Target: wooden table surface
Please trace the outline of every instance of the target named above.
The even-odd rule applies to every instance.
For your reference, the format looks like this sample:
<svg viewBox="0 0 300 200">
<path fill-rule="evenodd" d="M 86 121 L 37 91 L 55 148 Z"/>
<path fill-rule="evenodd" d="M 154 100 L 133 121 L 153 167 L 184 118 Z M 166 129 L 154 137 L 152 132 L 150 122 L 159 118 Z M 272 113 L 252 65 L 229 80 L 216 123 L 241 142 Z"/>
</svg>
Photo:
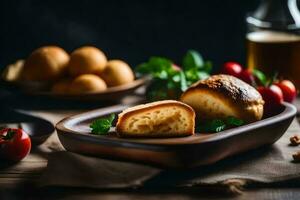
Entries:
<svg viewBox="0 0 300 200">
<path fill-rule="evenodd" d="M 34 183 L 41 174 L 47 165 L 47 149 L 42 145 L 33 149 L 28 157 L 16 164 L 0 163 L 0 200 L 13 199 L 88 199 L 90 200 L 97 199 L 164 199 L 169 198 L 174 200 L 197 199 L 229 199 L 233 198 L 238 199 L 300 199 L 300 192 L 299 183 L 294 185 L 291 183 L 288 185 L 281 185 L 277 187 L 269 188 L 261 188 L 249 189 L 242 194 L 243 195 L 234 196 L 208 189 L 193 188 L 189 189 L 179 189 L 167 191 L 165 190 L 160 191 L 156 190 L 155 191 L 125 190 L 99 190 L 79 188 L 48 188 L 40 189 L 33 187 Z M 84 110 L 55 110 L 39 110 L 29 111 L 32 115 L 41 117 L 49 120 L 54 124 L 63 118 L 83 111 Z M 53 137 L 57 137 L 56 132 L 50 136 Z M 297 100 L 297 105 L 300 105 L 300 100 Z"/>
</svg>

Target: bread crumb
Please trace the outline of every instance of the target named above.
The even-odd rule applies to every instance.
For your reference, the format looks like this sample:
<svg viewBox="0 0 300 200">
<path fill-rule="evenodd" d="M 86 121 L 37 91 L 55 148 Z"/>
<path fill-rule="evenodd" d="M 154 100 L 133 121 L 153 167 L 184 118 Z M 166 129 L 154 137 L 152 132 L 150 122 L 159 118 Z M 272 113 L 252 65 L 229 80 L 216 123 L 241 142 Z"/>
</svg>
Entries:
<svg viewBox="0 0 300 200">
<path fill-rule="evenodd" d="M 298 151 L 292 155 L 295 162 L 299 162 L 300 160 L 300 151 Z"/>
<path fill-rule="evenodd" d="M 291 137 L 290 138 L 290 143 L 292 146 L 296 146 L 300 144 L 300 136 L 299 135 L 295 135 Z"/>
</svg>

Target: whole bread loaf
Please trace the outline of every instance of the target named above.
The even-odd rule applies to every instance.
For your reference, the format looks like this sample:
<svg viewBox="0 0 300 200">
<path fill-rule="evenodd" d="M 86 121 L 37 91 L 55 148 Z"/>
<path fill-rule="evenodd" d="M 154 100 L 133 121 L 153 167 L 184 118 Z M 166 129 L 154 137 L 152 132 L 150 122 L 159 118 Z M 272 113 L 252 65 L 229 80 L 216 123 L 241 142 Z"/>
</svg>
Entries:
<svg viewBox="0 0 300 200">
<path fill-rule="evenodd" d="M 118 117 L 118 121 L 116 126 L 116 130 L 118 134 L 122 137 L 173 137 L 186 136 L 194 134 L 195 126 L 195 114 L 193 109 L 189 106 L 181 102 L 170 100 L 165 100 L 141 105 L 129 108 L 120 113 Z"/>
<path fill-rule="evenodd" d="M 201 121 L 226 118 L 226 117 L 231 116 L 239 118 L 247 122 L 251 122 L 256 121 L 261 119 L 263 115 L 263 108 L 264 102 L 261 96 L 257 90 L 248 84 L 239 79 L 229 75 L 215 75 L 203 80 L 199 81 L 194 84 L 183 93 L 180 99 L 183 102 L 191 106 L 195 110 L 197 117 L 197 119 Z"/>
</svg>

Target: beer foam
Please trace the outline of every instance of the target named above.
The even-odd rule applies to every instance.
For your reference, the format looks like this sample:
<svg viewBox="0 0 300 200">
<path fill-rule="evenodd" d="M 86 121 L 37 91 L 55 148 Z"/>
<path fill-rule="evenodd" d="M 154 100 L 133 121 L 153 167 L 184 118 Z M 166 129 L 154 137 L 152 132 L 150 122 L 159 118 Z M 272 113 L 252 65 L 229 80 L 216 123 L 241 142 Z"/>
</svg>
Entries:
<svg viewBox="0 0 300 200">
<path fill-rule="evenodd" d="M 257 32 L 247 33 L 247 39 L 254 42 L 263 42 L 274 43 L 287 42 L 291 42 L 300 41 L 300 36 L 295 34 L 281 32 L 273 31 L 261 31 Z"/>
</svg>

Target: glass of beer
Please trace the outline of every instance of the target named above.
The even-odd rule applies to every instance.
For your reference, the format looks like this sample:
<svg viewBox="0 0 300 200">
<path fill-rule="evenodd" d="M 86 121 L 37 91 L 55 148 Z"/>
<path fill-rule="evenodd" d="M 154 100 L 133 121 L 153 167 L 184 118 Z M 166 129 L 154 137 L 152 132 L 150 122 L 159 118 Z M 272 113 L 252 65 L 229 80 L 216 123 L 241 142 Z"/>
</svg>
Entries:
<svg viewBox="0 0 300 200">
<path fill-rule="evenodd" d="M 246 36 L 247 58 L 247 64 L 250 69 L 256 68 L 264 72 L 270 76 L 278 72 L 279 78 L 284 78 L 292 80 L 298 89 L 300 89 L 300 17 L 300 13 L 297 7 L 296 0 L 264 0 L 257 10 L 253 15 L 247 17 L 248 29 L 249 31 Z M 280 12 L 286 14 L 279 17 L 275 15 Z M 295 4 L 289 5 L 294 1 Z M 298 15 L 294 14 L 298 12 Z"/>
</svg>

